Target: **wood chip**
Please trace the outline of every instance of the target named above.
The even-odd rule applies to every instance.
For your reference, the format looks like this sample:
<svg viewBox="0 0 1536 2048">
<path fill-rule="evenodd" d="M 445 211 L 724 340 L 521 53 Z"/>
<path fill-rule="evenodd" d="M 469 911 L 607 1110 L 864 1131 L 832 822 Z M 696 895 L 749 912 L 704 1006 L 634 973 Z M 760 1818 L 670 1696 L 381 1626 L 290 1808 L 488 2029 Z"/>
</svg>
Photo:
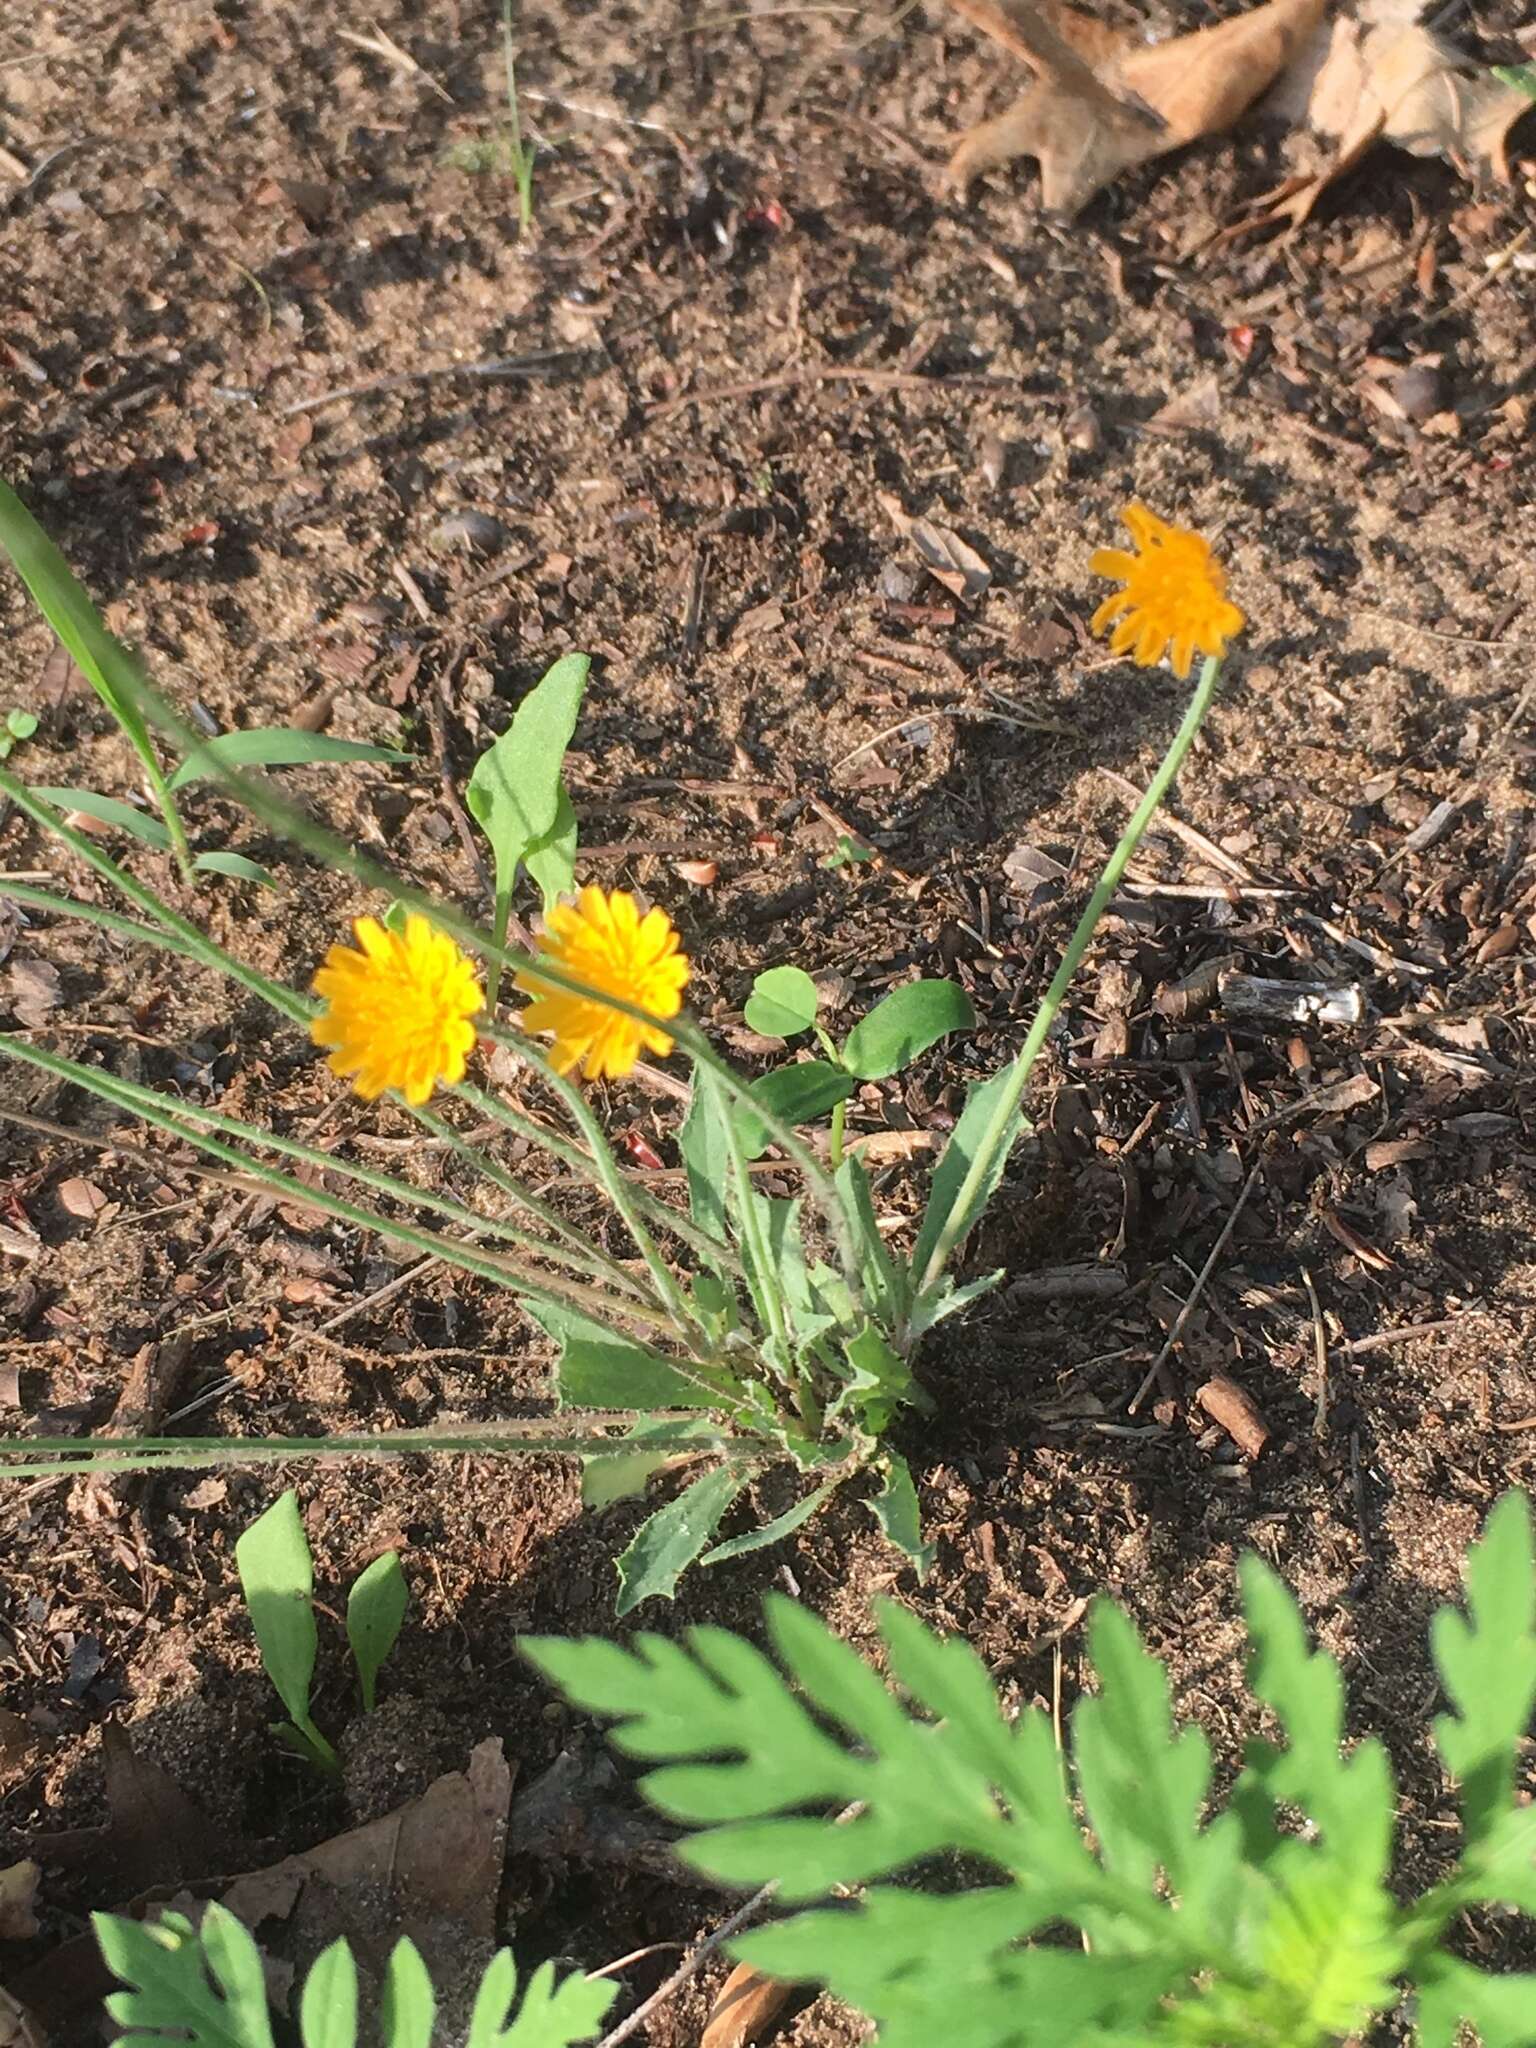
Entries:
<svg viewBox="0 0 1536 2048">
<path fill-rule="evenodd" d="M 1258 1408 L 1246 1391 L 1226 1375 L 1216 1374 L 1209 1379 L 1196 1391 L 1195 1400 L 1204 1412 L 1226 1432 L 1249 1459 L 1257 1460 L 1269 1440 L 1270 1430 Z"/>
<path fill-rule="evenodd" d="M 698 2048 L 747 2048 L 763 2040 L 794 1990 L 794 1986 L 766 1976 L 745 1962 L 732 1970 L 711 2008 Z"/>
</svg>

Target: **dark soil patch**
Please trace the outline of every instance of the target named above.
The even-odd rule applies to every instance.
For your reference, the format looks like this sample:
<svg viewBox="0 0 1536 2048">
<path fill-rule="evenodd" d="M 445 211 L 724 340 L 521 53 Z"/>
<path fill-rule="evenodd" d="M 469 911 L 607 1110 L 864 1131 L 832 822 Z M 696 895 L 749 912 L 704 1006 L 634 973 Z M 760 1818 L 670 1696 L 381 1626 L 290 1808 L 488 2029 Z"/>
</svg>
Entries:
<svg viewBox="0 0 1536 2048">
<path fill-rule="evenodd" d="M 956 204 L 931 175 L 952 135 L 1012 89 L 1005 66 L 936 10 L 890 34 L 834 8 L 685 26 L 660 5 L 527 14 L 523 84 L 542 141 L 536 236 L 520 243 L 509 182 L 452 167 L 447 152 L 493 134 L 501 82 L 494 20 L 453 0 L 367 9 L 448 95 L 344 40 L 331 13 L 162 1 L 107 14 L 67 1 L 0 53 L 2 140 L 36 176 L 4 191 L 3 465 L 177 700 L 228 726 L 291 722 L 412 747 L 414 765 L 306 780 L 340 828 L 466 904 L 480 889 L 442 797 L 558 651 L 598 657 L 571 764 L 591 873 L 667 902 L 697 963 L 699 1012 L 732 1048 L 752 973 L 789 958 L 833 980 L 851 1016 L 915 971 L 963 979 L 983 1027 L 857 1103 L 853 1129 L 934 1132 L 1020 1038 L 1094 870 L 1176 719 L 1179 687 L 1109 662 L 1086 636 L 1089 556 L 1133 493 L 1216 537 L 1252 626 L 1175 807 L 1219 852 L 1158 830 L 1038 1072 L 1036 1125 L 971 1259 L 976 1271 L 1102 1263 L 1127 1284 L 1096 1300 L 1004 1290 L 935 1341 L 924 1370 L 937 1412 L 905 1433 L 938 1561 L 921 1589 L 845 1496 L 783 1548 L 695 1578 L 646 1626 L 757 1625 L 761 1590 L 786 1582 L 858 1644 L 882 1590 L 974 1642 L 1013 1701 L 1079 1682 L 1079 1596 L 1125 1600 L 1227 1759 L 1253 1724 L 1242 1686 L 1233 1564 L 1252 1545 L 1283 1570 L 1401 1772 L 1411 1877 L 1441 1866 L 1449 1802 L 1429 1750 L 1426 1626 L 1485 1510 L 1536 1451 L 1530 1031 L 1536 880 L 1530 849 L 1531 275 L 1490 259 L 1536 223 L 1536 164 L 1496 195 L 1472 195 L 1443 165 L 1373 158 L 1295 245 L 1191 264 L 1200 236 L 1277 171 L 1262 128 L 1127 179 L 1069 230 L 1042 219 L 1022 175 Z M 520 1631 L 613 1630 L 613 1560 L 642 1508 L 580 1518 L 574 1468 L 457 1458 L 295 1472 L 328 1601 L 388 1544 L 403 1549 L 415 1604 L 386 1682 L 395 1744 L 372 1742 L 346 1800 L 321 1793 L 267 1743 L 271 1701 L 236 1592 L 232 1540 L 287 1475 L 191 1473 L 99 1491 L 13 1484 L 1 1499 L 0 1680 L 44 1750 L 3 1802 L 0 1859 L 100 1817 L 99 1726 L 116 1719 L 257 1859 L 316 1842 L 502 1735 L 521 1784 L 598 1733 L 553 1704 L 515 1654 Z M 143 1345 L 183 1339 L 177 1429 L 313 1434 L 504 1415 L 540 1396 L 548 1347 L 504 1297 L 435 1272 L 369 1306 L 403 1266 L 366 1238 L 143 1160 L 0 1125 L 2 1218 L 43 1242 L 0 1268 L 0 1425 L 100 1427 Z M 77 929 L 11 920 L 0 944 L 59 970 L 61 1048 L 292 1129 L 364 1134 L 395 1165 L 408 1127 L 340 1096 L 305 1044 L 205 978 Z M 514 1839 L 504 1916 L 521 1954 L 596 1964 L 715 1924 L 721 1904 L 645 1869 L 550 1858 Z M 5 697 L 46 713 L 19 762 L 32 780 L 126 790 L 126 752 L 4 580 Z M 356 904 L 334 879 L 303 873 L 281 899 L 223 884 L 202 898 L 219 936 L 301 986 Z M 1152 997 L 1222 955 L 1257 975 L 1362 984 L 1358 1028 L 1169 1019 Z M 973 610 L 909 574 L 882 496 L 957 528 L 994 569 Z M 1368 359 L 1444 355 L 1444 434 L 1389 422 L 1364 396 Z M 1125 1414 L 1258 1158 L 1264 1166 L 1160 1387 Z M 1190 1398 L 1217 1371 L 1249 1392 L 1273 1434 L 1252 1466 Z M 114 1895 L 92 1872 L 49 1872 L 34 1964 Z M 39 870 L 91 897 L 96 886 L 13 816 L 0 816 L 0 877 Z M 602 1104 L 674 1165 L 675 1101 L 635 1089 Z M 101 1130 L 96 1106 L 6 1073 L 7 1101 L 56 1124 Z M 207 799 L 192 807 L 201 842 L 271 856 L 262 832 Z M 1200 429 L 1157 432 L 1158 408 L 1208 378 L 1217 399 Z M 698 2039 L 698 1987 L 652 2026 L 658 2048 Z M 831 2048 L 859 2028 L 817 2006 L 785 2038 Z M 338 1630 L 322 1665 L 321 1720 L 348 1713 Z M 1064 890 L 1004 866 L 1022 842 L 1071 871 Z M 824 865 L 843 829 L 881 849 L 879 867 Z M 71 1176 L 92 1180 L 108 1207 L 85 1223 L 59 1197 Z M 1462 20 L 1499 57 L 1512 10 Z M 881 1205 L 910 1213 L 916 1177 L 892 1166 Z M 1478 1931 L 1487 1961 L 1517 1960 L 1503 1924 Z M 1444 801 L 1455 818 L 1419 850 L 1408 836 Z M 827 368 L 904 372 L 903 384 L 827 380 Z M 1309 1275 L 1330 1360 L 1321 1402 Z M 670 1967 L 662 1954 L 625 1973 L 640 1993 Z M 678 859 L 716 862 L 712 887 L 682 880 Z"/>
</svg>

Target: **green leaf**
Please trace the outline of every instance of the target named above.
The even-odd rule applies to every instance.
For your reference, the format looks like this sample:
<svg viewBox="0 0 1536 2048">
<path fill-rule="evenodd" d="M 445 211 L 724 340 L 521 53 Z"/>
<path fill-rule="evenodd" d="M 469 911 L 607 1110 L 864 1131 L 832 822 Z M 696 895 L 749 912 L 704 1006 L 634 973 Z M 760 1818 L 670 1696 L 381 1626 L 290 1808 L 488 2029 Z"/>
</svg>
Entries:
<svg viewBox="0 0 1536 2048">
<path fill-rule="evenodd" d="M 889 1254 L 878 1226 L 869 1177 L 860 1157 L 849 1152 L 833 1176 L 845 1209 L 854 1223 L 855 1250 L 860 1275 L 869 1307 L 883 1327 L 894 1329 L 902 1322 L 906 1307 L 906 1275 Z"/>
<path fill-rule="evenodd" d="M 1420 1971 L 1417 1984 L 1415 2038 L 1420 2048 L 1454 2048 L 1466 2038 L 1462 2023 L 1473 2025 L 1483 2048 L 1531 2048 L 1536 2042 L 1536 1973 L 1490 1974 L 1454 1956 L 1436 1953 Z"/>
<path fill-rule="evenodd" d="M 658 1355 L 575 1310 L 524 1301 L 525 1311 L 562 1347 L 556 1368 L 557 1395 L 561 1407 L 590 1408 L 625 1408 L 647 1411 L 662 1408 L 707 1408 L 717 1405 L 715 1397 Z"/>
<path fill-rule="evenodd" d="M 142 676 L 138 662 L 107 629 L 97 609 L 62 554 L 9 485 L 0 480 L 0 542 L 55 633 L 93 689 L 129 737 L 142 759 L 152 758 L 151 742 L 138 703 L 137 686 Z"/>
<path fill-rule="evenodd" d="M 780 1067 L 752 1082 L 748 1093 L 782 1121 L 795 1126 L 812 1121 L 852 1094 L 856 1081 L 847 1071 L 824 1060 L 809 1060 Z M 747 1159 L 757 1159 L 773 1141 L 762 1123 L 744 1108 L 737 1110 L 738 1126 Z"/>
<path fill-rule="evenodd" d="M 727 1233 L 726 1193 L 730 1175 L 730 1157 L 720 1092 L 707 1086 L 698 1068 L 694 1068 L 691 1105 L 677 1137 L 687 1174 L 692 1220 L 719 1238 Z"/>
<path fill-rule="evenodd" d="M 1209 1748 L 1199 1730 L 1187 1727 L 1175 1737 L 1166 1669 L 1144 1649 L 1133 1622 L 1118 1608 L 1103 1600 L 1096 1603 L 1089 1624 L 1089 1650 L 1101 1681 L 1100 1695 L 1079 1700 L 1073 1716 L 1074 1753 L 1082 1796 L 1108 1870 L 1149 1891 L 1159 1868 L 1181 1893 L 1193 1879 L 1195 1838 L 1210 1777 Z"/>
<path fill-rule="evenodd" d="M 910 1269 L 914 1276 L 922 1275 L 951 1216 L 998 1107 L 1013 1084 L 1012 1070 L 1006 1066 L 989 1080 L 968 1090 L 964 1108 L 936 1169 Z M 1026 1125 L 1022 1113 L 1016 1110 L 1007 1121 L 1002 1141 L 991 1154 L 986 1174 L 972 1191 L 957 1222 L 956 1243 L 976 1224 L 1002 1177 L 1011 1149 Z"/>
<path fill-rule="evenodd" d="M 1536 62 L 1528 62 L 1519 65 L 1491 67 L 1493 76 L 1502 83 L 1519 91 L 1536 102 Z"/>
<path fill-rule="evenodd" d="M 803 969 L 789 964 L 767 970 L 756 977 L 744 1011 L 748 1028 L 764 1036 L 787 1039 L 810 1029 L 817 1016 L 819 1001 L 814 982 Z"/>
<path fill-rule="evenodd" d="M 693 1481 L 672 1501 L 651 1515 L 641 1526 L 616 1563 L 620 1585 L 616 1611 L 621 1618 L 648 1597 L 672 1598 L 680 1577 L 705 1548 L 728 1507 L 747 1483 L 751 1471 L 725 1464 Z"/>
<path fill-rule="evenodd" d="M 549 831 L 530 843 L 525 851 L 524 865 L 541 894 L 541 906 L 546 916 L 551 908 L 560 898 L 573 892 L 575 885 L 575 864 L 578 842 L 578 821 L 570 799 L 563 785 L 558 790 L 555 820 Z"/>
<path fill-rule="evenodd" d="M 701 1448 L 719 1448 L 722 1433 L 703 1417 L 684 1420 L 668 1417 L 637 1421 L 619 1439 L 643 1445 L 648 1437 L 661 1436 L 666 1439 L 665 1447 L 628 1453 L 616 1451 L 583 1458 L 581 1500 L 584 1508 L 598 1509 L 626 1499 L 644 1497 L 650 1479 L 680 1459 L 689 1457 L 686 1439 L 697 1438 Z"/>
<path fill-rule="evenodd" d="M 272 2048 L 272 2034 L 259 1952 L 249 1933 L 226 1908 L 213 1903 L 205 1908 L 201 1935 L 183 1915 L 167 1912 L 154 1924 L 102 1913 L 92 1914 L 92 1924 L 105 1964 L 128 1988 L 105 1998 L 106 2011 L 124 2035 L 143 2048 L 152 2043 L 183 2048 Z"/>
<path fill-rule="evenodd" d="M 294 1491 L 290 1488 L 241 1535 L 235 1546 L 237 1569 L 265 1668 L 300 1738 L 313 1749 L 313 1760 L 330 1770 L 338 1767 L 335 1753 L 309 1716 L 309 1698 L 317 1651 L 317 1631 L 313 1607 L 313 1564 Z"/>
<path fill-rule="evenodd" d="M 838 1479 L 826 1483 L 779 1516 L 753 1530 L 715 1546 L 699 1559 L 701 1567 L 713 1566 L 773 1545 L 792 1533 L 810 1519 L 842 1481 Z"/>
<path fill-rule="evenodd" d="M 338 1938 L 316 1957 L 305 1981 L 298 2005 L 302 2048 L 355 2048 L 359 2005 L 357 1968 L 346 1940 Z"/>
<path fill-rule="evenodd" d="M 1536 1705 L 1536 1573 L 1530 1505 L 1525 1495 L 1511 1491 L 1490 1512 L 1482 1538 L 1470 1549 L 1466 1564 L 1467 1616 L 1447 1606 L 1435 1614 L 1431 1634 L 1435 1662 L 1456 1713 L 1439 1716 L 1434 1723 L 1436 1742 L 1447 1769 L 1460 1781 L 1464 1826 L 1469 1845 L 1480 1841 L 1509 1807 L 1516 1758 Z"/>
<path fill-rule="evenodd" d="M 852 1074 L 866 1080 L 878 1080 L 896 1074 L 944 1036 L 954 1031 L 973 1029 L 976 1021 L 973 1005 L 964 990 L 948 980 L 920 980 L 893 990 L 853 1028 L 842 1047 L 842 1057 Z"/>
<path fill-rule="evenodd" d="M 555 662 L 520 703 L 508 728 L 477 761 L 465 791 L 466 804 L 491 844 L 495 874 L 495 939 L 504 942 L 517 869 L 537 851 L 541 871 L 535 876 L 548 904 L 561 889 L 545 886 L 556 882 L 568 889 L 574 858 L 575 820 L 569 803 L 561 807 L 563 760 L 573 734 L 590 669 L 590 657 L 572 653 Z"/>
<path fill-rule="evenodd" d="M 157 850 L 164 851 L 170 848 L 170 834 L 160 820 L 125 802 L 87 790 L 68 787 L 35 786 L 30 790 L 31 794 L 65 812 L 75 812 L 126 832 Z"/>
<path fill-rule="evenodd" d="M 376 1703 L 377 1676 L 399 1634 L 409 1603 L 409 1592 L 398 1554 L 392 1550 L 375 1559 L 354 1582 L 348 1600 L 346 1623 L 349 1642 L 359 1674 L 364 1710 L 372 1713 Z"/>
<path fill-rule="evenodd" d="M 214 872 L 274 889 L 279 886 L 275 877 L 263 866 L 236 852 L 216 850 L 196 855 L 193 864 L 195 870 Z"/>
<path fill-rule="evenodd" d="M 401 764 L 412 757 L 396 749 L 280 727 L 233 731 L 211 738 L 192 752 L 177 769 L 169 784 L 173 791 L 216 775 L 221 768 L 235 769 L 369 761 Z"/>
<path fill-rule="evenodd" d="M 418 1950 L 407 1937 L 398 1941 L 388 1957 L 380 1998 L 380 2027 L 384 2048 L 431 2048 L 436 1999 L 429 1974 Z"/>
<path fill-rule="evenodd" d="M 504 1950 L 493 1960 L 476 2002 L 467 2048 L 564 2048 L 593 2039 L 617 1996 L 619 1986 L 610 1979 L 594 1979 L 573 1972 L 557 1983 L 553 1962 L 541 1962 L 527 1982 L 521 2006 L 510 2027 L 505 2027 L 506 2012 L 515 1986 L 515 1972 L 508 1970 L 496 1984 L 494 1998 L 486 1998 L 491 1975 L 504 1955 L 510 1965 L 510 1952 Z M 500 2018 L 493 2017 L 499 2004 Z"/>
<path fill-rule="evenodd" d="M 920 1509 L 915 1487 L 906 1461 L 894 1452 L 888 1452 L 882 1461 L 882 1484 L 869 1505 L 886 1538 L 909 1558 L 920 1584 L 925 1580 L 935 1554 L 935 1546 L 922 1542 Z"/>
<path fill-rule="evenodd" d="M 37 732 L 39 720 L 35 714 L 20 708 L 14 708 L 6 714 L 5 729 L 8 736 L 17 741 L 23 741 L 32 737 Z"/>
</svg>

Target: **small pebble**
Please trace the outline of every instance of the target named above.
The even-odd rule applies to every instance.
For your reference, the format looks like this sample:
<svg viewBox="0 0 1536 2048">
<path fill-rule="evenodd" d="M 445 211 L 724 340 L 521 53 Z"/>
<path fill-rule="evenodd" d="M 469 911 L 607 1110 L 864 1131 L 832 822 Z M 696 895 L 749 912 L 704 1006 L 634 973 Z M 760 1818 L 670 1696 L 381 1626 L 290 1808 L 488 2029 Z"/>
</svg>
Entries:
<svg viewBox="0 0 1536 2048">
<path fill-rule="evenodd" d="M 493 552 L 505 543 L 506 533 L 500 521 L 490 515 L 474 510 L 465 510 L 446 516 L 433 530 L 428 539 L 434 548 L 445 550 L 460 547 L 483 553 Z"/>
</svg>

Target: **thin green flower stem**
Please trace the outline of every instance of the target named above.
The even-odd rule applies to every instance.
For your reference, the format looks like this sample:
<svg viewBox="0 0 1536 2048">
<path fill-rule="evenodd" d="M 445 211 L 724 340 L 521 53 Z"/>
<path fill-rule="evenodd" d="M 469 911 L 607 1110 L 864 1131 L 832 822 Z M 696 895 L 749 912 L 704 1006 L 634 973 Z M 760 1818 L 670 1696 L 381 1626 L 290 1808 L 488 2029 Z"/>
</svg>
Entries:
<svg viewBox="0 0 1536 2048">
<path fill-rule="evenodd" d="M 417 1120 L 429 1132 L 526 1211 L 573 1248 L 569 1255 L 548 1247 L 547 1255 L 581 1267 L 594 1277 L 603 1278 L 660 1308 L 660 1302 L 627 1270 L 517 1178 L 475 1147 L 444 1118 L 424 1106 L 415 1109 Z M 474 1221 L 478 1212 L 466 1209 L 465 1214 Z"/>
<path fill-rule="evenodd" d="M 496 1096 L 465 1081 L 452 1091 L 469 1105 L 545 1151 L 575 1175 L 605 1192 L 605 1184 L 592 1157 L 566 1138 L 518 1112 Z M 714 1267 L 740 1277 L 741 1264 L 728 1245 L 631 1181 L 635 1203 L 654 1225 L 670 1231 Z M 520 1057 L 531 1043 L 525 1036 L 507 1031 L 504 1027 L 490 1026 L 483 1034 Z"/>
<path fill-rule="evenodd" d="M 0 1053 L 82 1086 L 106 1102 L 232 1166 L 283 1197 L 399 1243 L 499 1285 L 513 1287 L 532 1300 L 608 1320 L 618 1317 L 672 1334 L 674 1327 L 671 1317 L 637 1303 L 615 1302 L 610 1294 L 572 1281 L 559 1284 L 513 1260 L 470 1247 L 455 1239 L 382 1216 L 283 1173 L 190 1126 L 162 1107 L 151 1108 L 134 1100 L 130 1085 L 4 1035 L 0 1037 Z"/>
<path fill-rule="evenodd" d="M 143 924 L 100 906 L 57 894 L 34 886 L 10 881 L 0 881 L 0 897 L 33 908 L 92 924 L 125 939 L 186 957 L 197 957 L 192 946 L 163 929 Z"/>
<path fill-rule="evenodd" d="M 724 1130 L 730 1171 L 736 1184 L 738 1225 L 748 1268 L 757 1280 L 756 1291 L 768 1321 L 770 1338 L 778 1347 L 779 1355 L 787 1369 L 792 1363 L 780 1278 L 762 1233 L 761 1214 L 751 1182 L 736 1120 L 723 1100 L 719 1082 L 711 1075 L 704 1077 Z"/>
<path fill-rule="evenodd" d="M 311 1009 L 304 999 L 235 958 L 203 933 L 197 925 L 181 917 L 152 890 L 120 866 L 85 834 L 68 825 L 62 815 L 22 784 L 9 770 L 0 764 L 0 794 L 9 798 L 23 813 L 78 853 L 96 873 L 113 885 L 130 902 L 182 943 L 175 948 L 231 979 L 296 1023 L 307 1024 Z"/>
<path fill-rule="evenodd" d="M 1102 916 L 1143 834 L 1164 801 L 1212 703 L 1221 673 L 1221 660 L 1208 657 L 1180 725 L 1158 769 L 1112 853 L 1079 920 L 1013 1066 L 1010 1084 L 1002 1093 L 915 1290 L 920 1297 L 936 1285 L 952 1255 L 970 1209 L 996 1163 L 996 1155 L 1021 1100 L 1033 1066 Z"/>
<path fill-rule="evenodd" d="M 338 1174 L 410 1208 L 438 1214 L 470 1230 L 502 1239 L 536 1255 L 622 1289 L 657 1309 L 661 1308 L 619 1264 L 596 1252 L 564 1251 L 502 1219 L 487 1217 L 467 1206 L 338 1155 L 207 1108 L 164 1095 L 159 1091 L 114 1075 L 108 1077 L 114 1091 L 139 1108 L 163 1110 L 326 1172 Z M 17 1055 L 57 1073 L 56 1056 L 30 1046 Z M 0 1050 L 15 1052 L 25 1041 L 0 1038 Z"/>
<path fill-rule="evenodd" d="M 0 1479 L 65 1476 L 79 1472 L 114 1472 L 264 1464 L 318 1456 L 400 1456 L 440 1453 L 564 1455 L 590 1457 L 633 1455 L 633 1438 L 544 1434 L 535 1421 L 519 1429 L 517 1424 L 492 1424 L 447 1430 L 401 1431 L 386 1434 L 321 1438 L 185 1439 L 148 1437 L 105 1440 L 86 1438 L 44 1438 L 0 1439 Z M 705 1452 L 731 1460 L 761 1459 L 761 1446 L 699 1437 L 681 1423 L 676 1436 L 647 1436 L 646 1446 L 660 1453 Z"/>
<path fill-rule="evenodd" d="M 692 1311 L 640 1213 L 639 1207 L 598 1122 L 579 1087 L 558 1071 L 545 1051 L 531 1039 L 511 1040 L 514 1049 L 539 1073 L 545 1085 L 559 1098 L 586 1142 L 591 1163 L 600 1177 L 602 1188 L 631 1235 L 650 1273 L 658 1295 L 673 1317 L 676 1329 L 692 1346 L 701 1338 L 708 1341 L 701 1319 Z M 491 1026 L 490 1037 L 500 1040 L 500 1028 Z"/>
</svg>

